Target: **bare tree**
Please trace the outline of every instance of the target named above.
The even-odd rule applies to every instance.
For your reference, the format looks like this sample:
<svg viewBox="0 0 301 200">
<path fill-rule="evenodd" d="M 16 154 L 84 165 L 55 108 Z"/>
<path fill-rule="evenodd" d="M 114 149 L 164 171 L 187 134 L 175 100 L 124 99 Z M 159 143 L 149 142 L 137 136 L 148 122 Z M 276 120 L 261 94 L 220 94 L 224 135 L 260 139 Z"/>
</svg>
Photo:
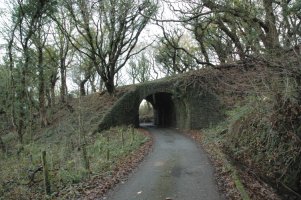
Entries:
<svg viewBox="0 0 301 200">
<path fill-rule="evenodd" d="M 140 52 L 142 50 L 134 51 L 134 49 L 138 41 L 139 36 L 149 21 L 149 17 L 154 15 L 156 13 L 157 7 L 151 0 L 126 0 L 98 1 L 96 2 L 80 0 L 66 0 L 64 5 L 68 11 L 70 18 L 77 30 L 76 35 L 71 34 L 66 31 L 63 26 L 59 27 L 64 30 L 69 40 L 77 50 L 86 55 L 91 61 L 98 74 L 100 75 L 109 93 L 113 93 L 115 89 L 114 79 L 116 74 L 124 67 L 128 59 Z M 59 20 L 54 16 L 54 21 L 59 22 Z"/>
<path fill-rule="evenodd" d="M 146 53 L 143 53 L 139 55 L 141 56 L 136 56 L 132 58 L 131 59 L 129 63 L 129 67 L 127 71 L 128 75 L 131 76 L 132 80 L 134 85 L 136 80 L 140 83 L 142 83 L 150 80 L 151 78 L 151 63 L 150 61 L 145 54 Z"/>
<path fill-rule="evenodd" d="M 29 68 L 33 59 L 31 46 L 32 44 L 34 35 L 38 28 L 42 18 L 49 15 L 49 13 L 53 11 L 54 2 L 47 0 L 41 0 L 37 1 L 29 0 L 27 1 L 19 0 L 15 2 L 13 16 L 13 31 L 9 46 L 9 55 L 12 55 L 13 48 L 19 52 L 20 56 L 17 60 L 12 60 L 11 63 L 12 64 L 17 62 L 19 68 L 20 74 L 18 87 L 16 90 L 18 101 L 18 122 L 16 123 L 16 127 L 20 142 L 23 143 L 23 139 L 24 129 L 26 126 L 26 114 L 28 106 L 28 101 L 30 101 L 28 93 L 28 84 Z M 13 59 L 15 57 L 10 57 Z"/>
<path fill-rule="evenodd" d="M 160 22 L 175 22 L 180 23 L 194 34 L 195 38 L 199 43 L 200 49 L 207 62 L 214 56 L 218 57 L 221 63 L 225 63 L 229 60 L 234 60 L 243 59 L 249 56 L 262 54 L 263 52 L 269 55 L 278 55 L 282 50 L 292 48 L 300 43 L 300 29 L 301 25 L 300 8 L 298 1 L 294 0 L 284 1 L 269 0 L 255 1 L 220 1 L 206 0 L 202 1 L 194 0 L 176 2 L 182 6 L 177 6 L 169 1 L 165 1 L 179 18 L 176 20 L 156 20 Z"/>
<path fill-rule="evenodd" d="M 45 59 L 44 52 L 46 41 L 47 41 L 48 33 L 43 30 L 44 25 L 42 20 L 39 20 L 38 25 L 37 23 L 37 28 L 34 35 L 33 36 L 33 42 L 36 48 L 37 52 L 37 57 L 38 79 L 39 102 L 40 120 L 41 127 L 44 127 L 48 125 L 48 122 L 46 110 L 46 97 L 45 70 Z"/>
<path fill-rule="evenodd" d="M 54 28 L 53 33 L 54 45 L 58 52 L 59 67 L 60 81 L 61 85 L 60 86 L 60 100 L 63 104 L 67 101 L 67 97 L 68 91 L 67 84 L 66 79 L 67 81 L 67 69 L 70 64 L 72 61 L 71 57 L 72 57 L 74 51 L 67 36 L 72 34 L 75 28 L 70 21 L 67 15 L 67 9 L 62 6 L 58 6 L 58 11 L 56 14 L 56 18 L 57 22 Z"/>
<path fill-rule="evenodd" d="M 78 51 L 75 55 L 74 53 L 74 60 L 72 63 L 72 79 L 75 84 L 77 84 L 77 85 L 79 89 L 79 94 L 80 96 L 84 96 L 87 95 L 88 85 L 86 88 L 86 84 L 90 82 L 91 77 L 95 75 L 95 69 L 93 68 L 93 64 L 90 59 L 86 59 L 88 58 L 83 54 L 79 52 Z"/>
</svg>

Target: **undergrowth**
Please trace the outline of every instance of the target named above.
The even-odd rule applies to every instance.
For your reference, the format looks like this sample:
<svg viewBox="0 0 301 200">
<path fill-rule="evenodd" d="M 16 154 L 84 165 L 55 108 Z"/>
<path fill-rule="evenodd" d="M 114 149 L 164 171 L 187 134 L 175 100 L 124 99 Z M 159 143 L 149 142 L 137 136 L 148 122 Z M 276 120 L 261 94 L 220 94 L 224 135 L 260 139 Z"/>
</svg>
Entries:
<svg viewBox="0 0 301 200">
<path fill-rule="evenodd" d="M 215 173 L 217 176 L 217 180 L 219 187 L 219 189 L 223 191 L 223 193 L 226 197 L 226 199 L 233 199 L 250 200 L 250 197 L 241 180 L 236 169 L 233 164 L 229 161 L 227 157 L 222 150 L 222 145 L 223 139 L 221 136 L 227 126 L 227 123 L 223 122 L 218 125 L 201 131 L 194 134 L 190 132 L 190 135 L 199 142 L 203 144 L 202 145 L 206 150 L 209 154 L 212 161 L 215 167 Z"/>
<path fill-rule="evenodd" d="M 73 185 L 97 175 L 110 174 L 111 171 L 121 158 L 138 148 L 150 138 L 140 133 L 136 130 L 130 127 L 116 127 L 102 133 L 94 135 L 86 136 L 84 147 L 82 140 L 85 140 L 79 136 L 67 137 L 62 138 L 60 142 L 53 143 L 37 142 L 33 142 L 22 147 L 24 149 L 17 154 L 13 155 L 0 154 L 0 199 L 40 199 L 44 198 L 43 174 L 41 169 L 41 152 L 45 150 L 47 153 L 47 160 L 51 185 L 52 196 L 69 185 Z M 86 161 L 83 155 L 83 148 L 86 149 L 87 156 Z M 5 138 L 6 141 L 14 138 L 14 135 L 9 135 L 10 138 Z M 86 163 L 87 159 L 89 164 L 87 169 Z"/>
<path fill-rule="evenodd" d="M 282 83 L 277 83 L 277 87 L 271 86 L 270 93 L 262 92 L 258 95 L 249 98 L 249 102 L 228 112 L 228 122 L 229 124 L 227 133 L 223 135 L 223 147 L 233 159 L 253 170 L 259 177 L 269 183 L 276 188 L 282 193 L 284 198 L 301 198 L 301 142 L 300 138 L 301 122 L 300 118 L 301 114 L 301 109 L 298 94 L 298 88 L 295 84 L 290 84 L 279 87 Z"/>
<path fill-rule="evenodd" d="M 203 136 L 209 145 L 214 145 L 211 149 L 214 155 L 222 155 L 215 149 L 221 149 L 228 156 L 231 161 L 243 174 L 247 174 L 244 178 L 244 184 L 249 190 L 253 190 L 251 199 L 274 199 L 274 197 L 266 197 L 269 193 L 260 191 L 260 187 L 255 184 L 249 184 L 258 180 L 258 185 L 267 183 L 279 192 L 283 199 L 301 199 L 301 104 L 300 83 L 297 81 L 298 73 L 289 73 L 285 70 L 267 70 L 263 75 L 261 74 L 262 79 L 254 80 L 250 79 L 249 84 L 250 87 L 241 99 L 227 107 L 226 115 L 227 119 L 219 125 L 207 130 L 203 130 Z M 228 172 L 226 163 L 224 170 Z M 271 76 L 267 76 L 270 72 Z"/>
</svg>

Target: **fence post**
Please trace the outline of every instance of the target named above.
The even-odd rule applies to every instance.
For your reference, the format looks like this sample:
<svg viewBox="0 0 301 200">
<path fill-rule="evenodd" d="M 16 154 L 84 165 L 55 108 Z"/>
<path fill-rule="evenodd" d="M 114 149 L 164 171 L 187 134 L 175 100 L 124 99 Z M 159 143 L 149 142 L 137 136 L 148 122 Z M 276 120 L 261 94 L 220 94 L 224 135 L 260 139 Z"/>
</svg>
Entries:
<svg viewBox="0 0 301 200">
<path fill-rule="evenodd" d="M 123 127 L 121 130 L 122 143 L 122 147 L 126 146 L 125 145 L 125 141 L 124 134 L 125 129 Z"/>
<path fill-rule="evenodd" d="M 51 187 L 49 178 L 49 174 L 48 169 L 46 157 L 46 151 L 42 151 L 42 164 L 43 168 L 44 182 L 45 191 L 46 195 L 51 195 Z"/>
<path fill-rule="evenodd" d="M 88 174 L 89 176 L 90 174 L 90 164 L 89 159 L 87 154 L 86 145 L 87 144 L 83 144 L 82 147 L 83 161 L 84 167 Z"/>
<path fill-rule="evenodd" d="M 134 130 L 135 130 L 133 126 L 129 127 L 131 128 L 131 134 L 132 138 L 131 145 L 134 143 L 135 137 Z"/>
<path fill-rule="evenodd" d="M 110 140 L 109 135 L 107 137 L 107 151 L 106 158 L 108 162 L 110 159 L 110 142 L 109 144 Z"/>
</svg>

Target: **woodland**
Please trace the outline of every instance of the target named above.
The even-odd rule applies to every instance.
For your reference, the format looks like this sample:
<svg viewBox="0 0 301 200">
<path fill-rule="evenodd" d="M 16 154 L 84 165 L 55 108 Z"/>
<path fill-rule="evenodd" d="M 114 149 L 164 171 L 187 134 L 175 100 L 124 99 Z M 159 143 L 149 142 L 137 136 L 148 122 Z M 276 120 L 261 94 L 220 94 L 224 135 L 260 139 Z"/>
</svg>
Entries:
<svg viewBox="0 0 301 200">
<path fill-rule="evenodd" d="M 297 199 L 301 197 L 301 49 L 301 0 L 186 0 L 182 1 L 154 0 L 9 0 L 1 7 L 0 33 L 1 40 L 0 85 L 0 199 L 43 199 L 46 195 L 50 198 L 74 199 L 83 194 L 87 186 L 85 182 L 109 175 L 122 165 L 122 159 L 142 148 L 148 148 L 151 136 L 132 127 L 116 127 L 99 134 L 90 133 L 106 111 L 123 93 L 121 86 L 135 84 L 202 69 L 217 69 L 226 70 L 223 80 L 237 89 L 247 90 L 232 102 L 228 103 L 225 109 L 227 121 L 205 132 L 211 132 L 210 138 L 223 144 L 220 148 L 234 160 L 252 169 L 263 180 L 285 194 L 284 198 Z M 251 64 L 256 66 L 256 71 L 251 74 L 243 72 Z M 232 67 L 241 69 L 237 71 L 226 71 Z M 248 85 L 242 84 L 242 79 L 248 79 Z M 114 183 L 109 183 L 104 188 L 103 192 Z M 231 80 L 234 73 L 236 78 Z"/>
</svg>

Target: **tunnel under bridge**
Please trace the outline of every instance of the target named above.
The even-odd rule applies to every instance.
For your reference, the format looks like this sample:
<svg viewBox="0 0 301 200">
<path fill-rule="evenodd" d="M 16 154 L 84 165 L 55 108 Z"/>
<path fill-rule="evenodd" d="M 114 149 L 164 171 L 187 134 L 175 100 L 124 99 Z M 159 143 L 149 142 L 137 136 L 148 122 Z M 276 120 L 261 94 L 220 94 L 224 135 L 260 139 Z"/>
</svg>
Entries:
<svg viewBox="0 0 301 200">
<path fill-rule="evenodd" d="M 142 101 L 145 100 L 151 104 L 154 110 L 154 124 L 161 127 L 171 127 L 183 129 L 193 129 L 206 128 L 220 121 L 223 117 L 221 106 L 221 103 L 217 95 L 199 86 L 194 85 L 188 86 L 183 86 L 180 79 L 176 78 L 167 78 L 136 85 L 128 86 L 128 91 L 123 95 L 119 99 L 105 115 L 102 119 L 98 127 L 97 132 L 114 126 L 123 125 L 133 125 L 137 127 L 139 126 L 139 107 Z"/>
</svg>

